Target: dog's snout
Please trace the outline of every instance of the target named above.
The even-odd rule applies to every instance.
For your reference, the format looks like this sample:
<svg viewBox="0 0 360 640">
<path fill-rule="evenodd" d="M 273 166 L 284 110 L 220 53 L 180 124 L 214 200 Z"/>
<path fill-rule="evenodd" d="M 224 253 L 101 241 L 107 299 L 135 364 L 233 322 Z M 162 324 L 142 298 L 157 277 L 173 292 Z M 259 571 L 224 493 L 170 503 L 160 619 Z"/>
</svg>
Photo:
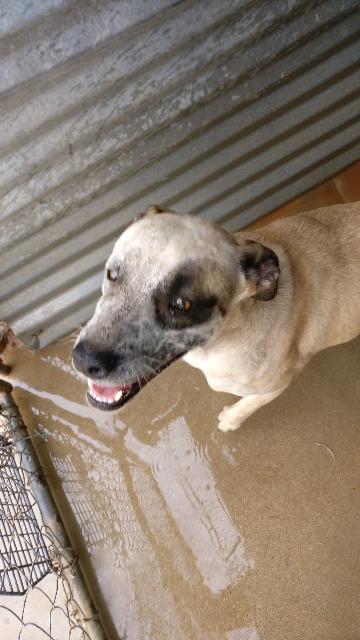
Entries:
<svg viewBox="0 0 360 640">
<path fill-rule="evenodd" d="M 108 376 L 114 369 L 117 363 L 117 357 L 113 352 L 97 350 L 93 345 L 86 341 L 80 341 L 75 347 L 72 354 L 73 363 L 76 369 L 87 376 L 93 379 L 102 379 Z"/>
</svg>

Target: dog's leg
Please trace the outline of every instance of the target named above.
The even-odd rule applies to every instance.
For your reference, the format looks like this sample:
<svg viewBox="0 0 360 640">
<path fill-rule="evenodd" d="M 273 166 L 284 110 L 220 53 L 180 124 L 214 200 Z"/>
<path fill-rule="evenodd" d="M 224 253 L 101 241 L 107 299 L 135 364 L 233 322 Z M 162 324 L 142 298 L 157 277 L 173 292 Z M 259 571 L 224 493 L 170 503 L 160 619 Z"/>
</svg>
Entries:
<svg viewBox="0 0 360 640">
<path fill-rule="evenodd" d="M 218 428 L 223 432 L 235 430 L 240 427 L 242 423 L 258 409 L 276 398 L 283 392 L 287 385 L 281 389 L 268 393 L 245 396 L 233 405 L 224 407 L 218 417 Z"/>
</svg>

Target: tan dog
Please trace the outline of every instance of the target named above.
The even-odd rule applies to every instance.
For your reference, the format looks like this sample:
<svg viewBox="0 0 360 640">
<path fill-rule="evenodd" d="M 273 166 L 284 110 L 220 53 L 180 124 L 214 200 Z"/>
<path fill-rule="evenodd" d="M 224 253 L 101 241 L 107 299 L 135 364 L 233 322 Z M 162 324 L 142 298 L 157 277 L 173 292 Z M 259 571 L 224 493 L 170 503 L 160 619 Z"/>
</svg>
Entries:
<svg viewBox="0 0 360 640">
<path fill-rule="evenodd" d="M 329 207 L 277 221 L 257 231 L 242 232 L 232 235 L 200 218 L 163 212 L 157 207 L 150 207 L 144 215 L 124 231 L 107 263 L 102 295 L 92 319 L 81 332 L 73 353 L 74 366 L 88 378 L 88 399 L 99 409 L 117 409 L 132 397 L 146 382 L 181 355 L 190 365 L 201 369 L 213 389 L 242 396 L 238 402 L 222 410 L 219 416 L 219 428 L 224 431 L 235 429 L 257 409 L 277 397 L 317 351 L 350 340 L 360 334 L 360 203 Z"/>
</svg>

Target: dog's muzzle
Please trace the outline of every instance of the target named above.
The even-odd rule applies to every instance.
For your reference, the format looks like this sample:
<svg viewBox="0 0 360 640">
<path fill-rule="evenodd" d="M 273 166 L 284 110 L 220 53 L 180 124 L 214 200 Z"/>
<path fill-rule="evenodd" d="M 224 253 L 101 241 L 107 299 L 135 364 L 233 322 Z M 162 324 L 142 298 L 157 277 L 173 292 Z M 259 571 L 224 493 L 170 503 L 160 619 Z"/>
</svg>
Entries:
<svg viewBox="0 0 360 640">
<path fill-rule="evenodd" d="M 91 405 L 102 410 L 114 410 L 120 408 L 142 389 L 146 384 L 176 360 L 183 355 L 183 353 L 170 357 L 150 375 L 136 380 L 116 385 L 110 384 L 107 381 L 113 374 L 119 364 L 119 357 L 115 354 L 109 351 L 99 351 L 93 348 L 91 344 L 83 340 L 75 346 L 72 354 L 73 364 L 76 369 L 87 377 L 88 385 L 87 398 Z"/>
</svg>

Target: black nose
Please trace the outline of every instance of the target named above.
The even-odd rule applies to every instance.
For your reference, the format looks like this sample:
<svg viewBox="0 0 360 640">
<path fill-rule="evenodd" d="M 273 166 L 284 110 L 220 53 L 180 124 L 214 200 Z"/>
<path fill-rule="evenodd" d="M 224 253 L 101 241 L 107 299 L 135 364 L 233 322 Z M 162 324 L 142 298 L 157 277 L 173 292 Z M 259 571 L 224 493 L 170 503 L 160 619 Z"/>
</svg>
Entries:
<svg viewBox="0 0 360 640">
<path fill-rule="evenodd" d="M 102 379 L 108 376 L 114 369 L 117 363 L 117 357 L 113 352 L 97 350 L 93 345 L 86 341 L 80 341 L 75 347 L 72 353 L 73 364 L 76 369 L 87 376 L 93 379 Z"/>
</svg>

